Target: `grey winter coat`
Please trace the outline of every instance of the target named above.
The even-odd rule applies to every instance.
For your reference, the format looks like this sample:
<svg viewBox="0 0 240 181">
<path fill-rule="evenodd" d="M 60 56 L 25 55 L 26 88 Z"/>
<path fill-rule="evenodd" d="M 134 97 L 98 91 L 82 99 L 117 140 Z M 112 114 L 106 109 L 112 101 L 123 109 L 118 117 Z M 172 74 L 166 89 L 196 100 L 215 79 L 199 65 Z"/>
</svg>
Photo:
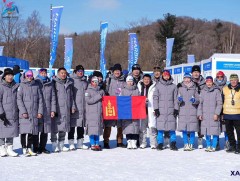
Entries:
<svg viewBox="0 0 240 181">
<path fill-rule="evenodd" d="M 200 77 L 200 78 L 198 82 L 196 82 L 193 78 L 193 80 L 197 85 L 200 90 L 198 91 L 201 91 L 204 87 L 206 85 L 205 80 L 201 74 Z"/>
<path fill-rule="evenodd" d="M 53 82 L 56 93 L 56 111 L 57 115 L 56 115 L 52 125 L 52 132 L 55 133 L 60 132 L 58 131 L 69 132 L 70 130 L 70 115 L 72 111 L 72 109 L 76 109 L 75 103 L 73 99 L 73 82 L 71 79 L 67 78 L 66 80 L 62 80 L 57 77 L 55 78 L 53 78 Z"/>
<path fill-rule="evenodd" d="M 87 88 L 88 84 L 85 76 L 81 77 L 79 77 L 74 73 L 71 77 L 73 80 L 74 85 L 73 90 L 73 96 L 76 106 L 76 111 L 75 113 L 71 115 L 71 127 L 84 127 L 85 125 L 85 92 Z"/>
<path fill-rule="evenodd" d="M 39 121 L 37 117 L 38 113 L 43 115 L 43 100 L 42 93 L 40 87 L 39 82 L 35 80 L 33 80 L 30 82 L 23 78 L 18 89 L 17 96 L 17 103 L 19 110 L 19 130 L 20 134 L 29 134 L 38 135 L 39 129 L 38 127 Z M 26 114 L 24 113 L 28 114 L 28 118 L 23 118 L 22 114 Z M 24 74 L 23 77 L 25 77 Z"/>
<path fill-rule="evenodd" d="M 122 124 L 123 134 L 139 134 L 140 124 L 140 120 L 121 120 Z M 138 90 L 136 85 L 131 86 L 125 85 L 123 90 L 122 91 L 121 96 L 140 96 L 140 94 L 139 90 Z"/>
<path fill-rule="evenodd" d="M 124 75 L 122 75 L 118 78 L 117 78 L 112 74 L 108 76 L 110 77 L 106 79 L 106 92 L 107 92 L 109 96 L 118 96 L 122 93 L 121 92 L 125 85 L 126 84 Z M 104 121 L 104 123 L 105 128 L 106 127 L 110 127 L 118 125 L 119 128 L 120 126 L 117 122 L 116 120 L 108 120 Z M 110 80 L 111 78 L 111 82 Z M 109 83 L 110 81 L 110 85 Z"/>
<path fill-rule="evenodd" d="M 46 82 L 43 82 L 43 80 L 37 77 L 36 76 L 36 81 L 38 81 L 42 92 L 43 94 L 43 116 L 40 120 L 39 118 L 39 132 L 50 133 L 51 133 L 53 120 L 51 117 L 51 112 L 55 112 L 56 114 L 56 100 L 55 89 L 53 84 L 51 80 L 48 77 Z"/>
<path fill-rule="evenodd" d="M 162 79 L 162 76 L 160 79 L 160 82 L 156 84 L 155 90 L 153 96 L 153 104 L 154 110 L 157 109 L 159 109 L 160 115 L 157 119 L 157 130 L 163 130 L 167 131 L 172 130 L 176 130 L 176 119 L 174 116 L 174 109 L 178 110 L 177 93 L 177 87 L 174 83 L 173 85 L 173 81 L 172 76 L 170 80 L 166 81 Z"/>
<path fill-rule="evenodd" d="M 0 114 L 6 113 L 5 114 L 7 119 L 10 123 L 11 124 L 6 127 L 3 122 L 4 121 L 0 120 L 0 138 L 10 138 L 17 137 L 19 134 L 19 118 L 18 113 L 19 115 L 17 104 L 17 91 L 19 84 L 16 84 L 14 80 L 13 81 L 11 84 L 6 83 L 4 79 L 3 81 L 1 76 L 0 81 Z"/>
<path fill-rule="evenodd" d="M 200 103 L 198 107 L 198 116 L 202 116 L 203 119 L 201 123 L 201 134 L 206 135 L 219 135 L 220 133 L 220 123 L 218 119 L 218 121 L 214 121 L 214 114 L 219 115 L 220 115 L 222 108 L 223 103 L 222 102 L 221 92 L 217 86 L 213 85 L 213 87 L 209 88 L 206 85 L 201 92 L 200 97 Z"/>
<path fill-rule="evenodd" d="M 89 85 L 87 89 L 85 94 L 86 108 L 86 134 L 90 136 L 91 135 L 102 135 L 103 131 L 103 127 L 102 110 L 102 96 L 104 96 L 104 91 L 99 88 L 100 87 L 95 88 L 90 85 Z"/>
<path fill-rule="evenodd" d="M 180 102 L 178 100 L 179 108 L 178 127 L 178 130 L 181 131 L 195 131 L 193 132 L 199 131 L 199 125 L 197 117 L 197 110 L 199 102 L 199 96 L 195 83 L 192 82 L 192 84 L 189 88 L 183 83 L 181 83 L 181 87 L 179 87 L 178 92 L 178 96 L 182 96 L 184 101 Z M 193 96 L 195 98 L 195 102 L 194 103 L 190 102 L 190 100 Z"/>
</svg>

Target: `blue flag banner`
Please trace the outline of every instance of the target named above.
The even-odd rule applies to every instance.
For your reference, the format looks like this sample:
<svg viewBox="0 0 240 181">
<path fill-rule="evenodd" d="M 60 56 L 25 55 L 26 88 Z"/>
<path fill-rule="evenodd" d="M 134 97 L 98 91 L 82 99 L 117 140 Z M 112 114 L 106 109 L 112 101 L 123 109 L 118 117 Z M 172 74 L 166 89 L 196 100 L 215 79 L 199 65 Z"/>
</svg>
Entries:
<svg viewBox="0 0 240 181">
<path fill-rule="evenodd" d="M 70 73 L 71 65 L 72 67 L 73 50 L 73 39 L 71 38 L 66 37 L 65 40 L 65 49 L 64 64 L 64 68 L 68 71 L 66 72 Z"/>
<path fill-rule="evenodd" d="M 137 64 L 139 55 L 140 53 L 140 46 L 138 41 L 137 34 L 135 33 L 129 33 L 129 43 L 128 58 L 128 71 L 130 72 L 133 70 L 131 69 L 134 64 Z"/>
<path fill-rule="evenodd" d="M 195 56 L 193 55 L 188 55 L 187 60 L 188 63 L 195 63 Z"/>
<path fill-rule="evenodd" d="M 101 22 L 100 31 L 101 34 L 99 35 L 101 36 L 100 43 L 100 70 L 103 75 L 103 79 L 107 78 L 106 77 L 107 72 L 106 67 L 106 61 L 105 57 L 104 53 L 105 55 L 106 40 L 108 28 L 108 23 L 106 22 L 102 23 Z"/>
<path fill-rule="evenodd" d="M 60 22 L 61 16 L 63 10 L 63 6 L 58 6 L 56 7 L 52 7 L 51 14 L 51 42 L 50 53 L 50 57 L 49 68 L 52 69 L 52 65 L 53 66 L 56 59 L 57 50 L 58 42 L 58 38 L 60 26 Z"/>
<path fill-rule="evenodd" d="M 166 41 L 166 67 L 170 67 L 171 65 L 172 51 L 174 42 L 174 38 L 167 38 Z"/>
</svg>

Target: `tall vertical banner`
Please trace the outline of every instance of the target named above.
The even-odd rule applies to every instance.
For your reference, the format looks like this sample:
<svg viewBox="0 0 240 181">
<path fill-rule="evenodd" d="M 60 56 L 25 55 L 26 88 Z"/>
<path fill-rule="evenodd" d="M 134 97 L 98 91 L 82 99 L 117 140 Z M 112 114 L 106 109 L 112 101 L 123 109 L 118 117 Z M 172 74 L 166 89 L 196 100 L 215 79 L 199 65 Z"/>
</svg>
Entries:
<svg viewBox="0 0 240 181">
<path fill-rule="evenodd" d="M 4 46 L 0 46 L 0 56 L 3 56 L 3 52 Z"/>
<path fill-rule="evenodd" d="M 133 65 L 137 63 L 138 62 L 138 58 L 140 53 L 140 46 L 138 41 L 137 34 L 135 33 L 129 33 L 129 43 L 128 58 L 128 70 L 130 73 L 132 69 L 131 69 Z"/>
<path fill-rule="evenodd" d="M 74 39 L 67 37 L 65 39 L 65 49 L 64 64 L 64 68 L 66 69 L 69 74 L 70 72 L 71 66 L 72 66 L 73 50 L 73 40 Z"/>
<path fill-rule="evenodd" d="M 170 67 L 171 66 L 172 52 L 174 42 L 174 38 L 167 38 L 166 41 L 166 67 Z"/>
<path fill-rule="evenodd" d="M 50 56 L 49 66 L 50 70 L 50 75 L 52 75 L 52 68 L 56 59 L 57 51 L 58 42 L 58 38 L 60 27 L 60 22 L 63 9 L 63 6 L 59 6 L 55 7 L 52 7 L 51 10 L 51 33 L 50 37 L 51 37 Z"/>
<path fill-rule="evenodd" d="M 193 55 L 188 55 L 187 60 L 188 63 L 195 63 L 195 56 Z"/>
<path fill-rule="evenodd" d="M 106 61 L 105 57 L 104 53 L 105 55 L 106 40 L 108 28 L 108 24 L 107 22 L 103 22 L 102 24 L 101 22 L 100 29 L 100 38 L 101 36 L 100 41 L 100 70 L 103 75 L 103 79 L 107 78 L 106 77 L 107 72 L 106 67 Z"/>
</svg>

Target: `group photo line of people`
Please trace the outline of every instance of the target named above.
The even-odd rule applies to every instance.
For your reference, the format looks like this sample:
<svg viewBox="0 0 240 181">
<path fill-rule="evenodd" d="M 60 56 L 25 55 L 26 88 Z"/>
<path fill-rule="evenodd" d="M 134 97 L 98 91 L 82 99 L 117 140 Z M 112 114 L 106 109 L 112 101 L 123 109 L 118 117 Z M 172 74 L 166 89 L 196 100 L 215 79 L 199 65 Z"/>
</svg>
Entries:
<svg viewBox="0 0 240 181">
<path fill-rule="evenodd" d="M 117 127 L 116 137 L 117 147 L 129 149 L 144 149 L 148 147 L 154 150 L 160 151 L 169 147 L 171 151 L 178 151 L 176 131 L 182 132 L 183 151 L 191 151 L 198 149 L 203 149 L 203 142 L 206 141 L 205 152 L 215 152 L 221 149 L 219 135 L 224 132 L 224 148 L 227 153 L 239 154 L 240 148 L 240 86 L 238 74 L 231 74 L 228 79 L 222 71 L 217 72 L 216 77 L 208 76 L 204 78 L 201 74 L 200 66 L 194 65 L 190 74 L 185 72 L 182 83 L 173 84 L 173 78 L 168 70 L 162 70 L 159 66 L 153 67 L 153 75 L 143 73 L 139 64 L 134 64 L 130 73 L 123 72 L 121 64 L 115 64 L 110 70 L 105 81 L 100 71 L 94 71 L 88 78 L 84 74 L 84 69 L 83 65 L 77 65 L 72 74 L 68 74 L 65 68 L 59 68 L 56 76 L 48 77 L 47 69 L 41 68 L 35 78 L 32 70 L 21 71 L 19 65 L 12 68 L 6 68 L 0 77 L 0 157 L 16 157 L 20 155 L 13 148 L 13 139 L 19 136 L 23 155 L 28 157 L 37 155 L 72 151 L 78 149 L 98 151 L 105 149 L 110 149 L 110 138 L 112 127 Z M 145 96 L 147 117 L 143 120 L 103 120 L 102 100 L 104 96 Z M 49 150 L 46 147 L 49 135 L 53 149 Z M 89 135 L 89 143 L 84 142 L 84 135 Z M 100 136 L 103 136 L 103 144 L 100 144 Z M 124 135 L 126 136 L 127 144 L 123 142 Z M 64 144 L 67 133 L 68 144 Z M 148 135 L 150 146 L 147 140 Z"/>
</svg>

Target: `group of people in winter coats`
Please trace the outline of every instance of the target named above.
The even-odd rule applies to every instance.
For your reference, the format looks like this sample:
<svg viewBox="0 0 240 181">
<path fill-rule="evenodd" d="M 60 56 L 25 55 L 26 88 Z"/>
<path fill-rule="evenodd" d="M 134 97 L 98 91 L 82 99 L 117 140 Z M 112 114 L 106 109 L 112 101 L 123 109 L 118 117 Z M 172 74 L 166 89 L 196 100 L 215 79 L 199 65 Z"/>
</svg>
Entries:
<svg viewBox="0 0 240 181">
<path fill-rule="evenodd" d="M 226 152 L 239 153 L 240 149 L 240 98 L 240 84 L 237 74 L 231 74 L 229 79 L 230 83 L 227 86 L 227 79 L 223 72 L 219 71 L 215 79 L 208 75 L 205 80 L 201 75 L 200 67 L 196 65 L 192 67 L 192 74 L 185 73 L 182 82 L 177 85 L 173 84 L 173 79 L 168 70 L 161 71 L 160 67 L 154 67 L 152 76 L 148 74 L 143 75 L 140 65 L 136 64 L 132 66 L 131 74 L 126 75 L 122 73 L 122 68 L 120 64 L 115 64 L 105 81 L 100 71 L 94 71 L 88 80 L 84 74 L 84 67 L 80 65 L 76 66 L 73 74 L 69 75 L 65 68 L 59 68 L 57 75 L 50 79 L 47 75 L 47 70 L 43 68 L 39 70 L 39 73 L 35 79 L 32 71 L 28 70 L 21 74 L 19 68 L 6 68 L 0 79 L 0 156 L 19 156 L 13 149 L 13 138 L 20 136 L 23 154 L 27 156 L 35 156 L 42 153 L 49 154 L 50 152 L 46 147 L 49 133 L 51 136 L 52 152 L 64 152 L 77 149 L 88 149 L 89 147 L 83 144 L 85 134 L 89 136 L 91 150 L 101 151 L 100 136 L 103 135 L 103 145 L 104 149 L 110 149 L 109 140 L 112 126 L 117 126 L 117 147 L 132 149 L 147 148 L 147 136 L 149 135 L 151 149 L 164 150 L 169 139 L 170 150 L 178 151 L 176 131 L 182 132 L 184 151 L 194 151 L 195 133 L 198 132 L 198 148 L 203 149 L 203 137 L 205 136 L 207 146 L 205 151 L 212 152 L 219 150 L 219 135 L 224 131 Z M 102 111 L 102 102 L 103 96 L 145 96 L 147 118 L 142 120 L 103 120 Z M 64 145 L 67 132 L 69 147 Z M 123 144 L 123 134 L 126 135 L 127 145 Z M 234 138 L 234 128 L 237 134 L 237 142 Z M 74 138 L 75 131 L 77 136 L 76 146 Z"/>
</svg>

